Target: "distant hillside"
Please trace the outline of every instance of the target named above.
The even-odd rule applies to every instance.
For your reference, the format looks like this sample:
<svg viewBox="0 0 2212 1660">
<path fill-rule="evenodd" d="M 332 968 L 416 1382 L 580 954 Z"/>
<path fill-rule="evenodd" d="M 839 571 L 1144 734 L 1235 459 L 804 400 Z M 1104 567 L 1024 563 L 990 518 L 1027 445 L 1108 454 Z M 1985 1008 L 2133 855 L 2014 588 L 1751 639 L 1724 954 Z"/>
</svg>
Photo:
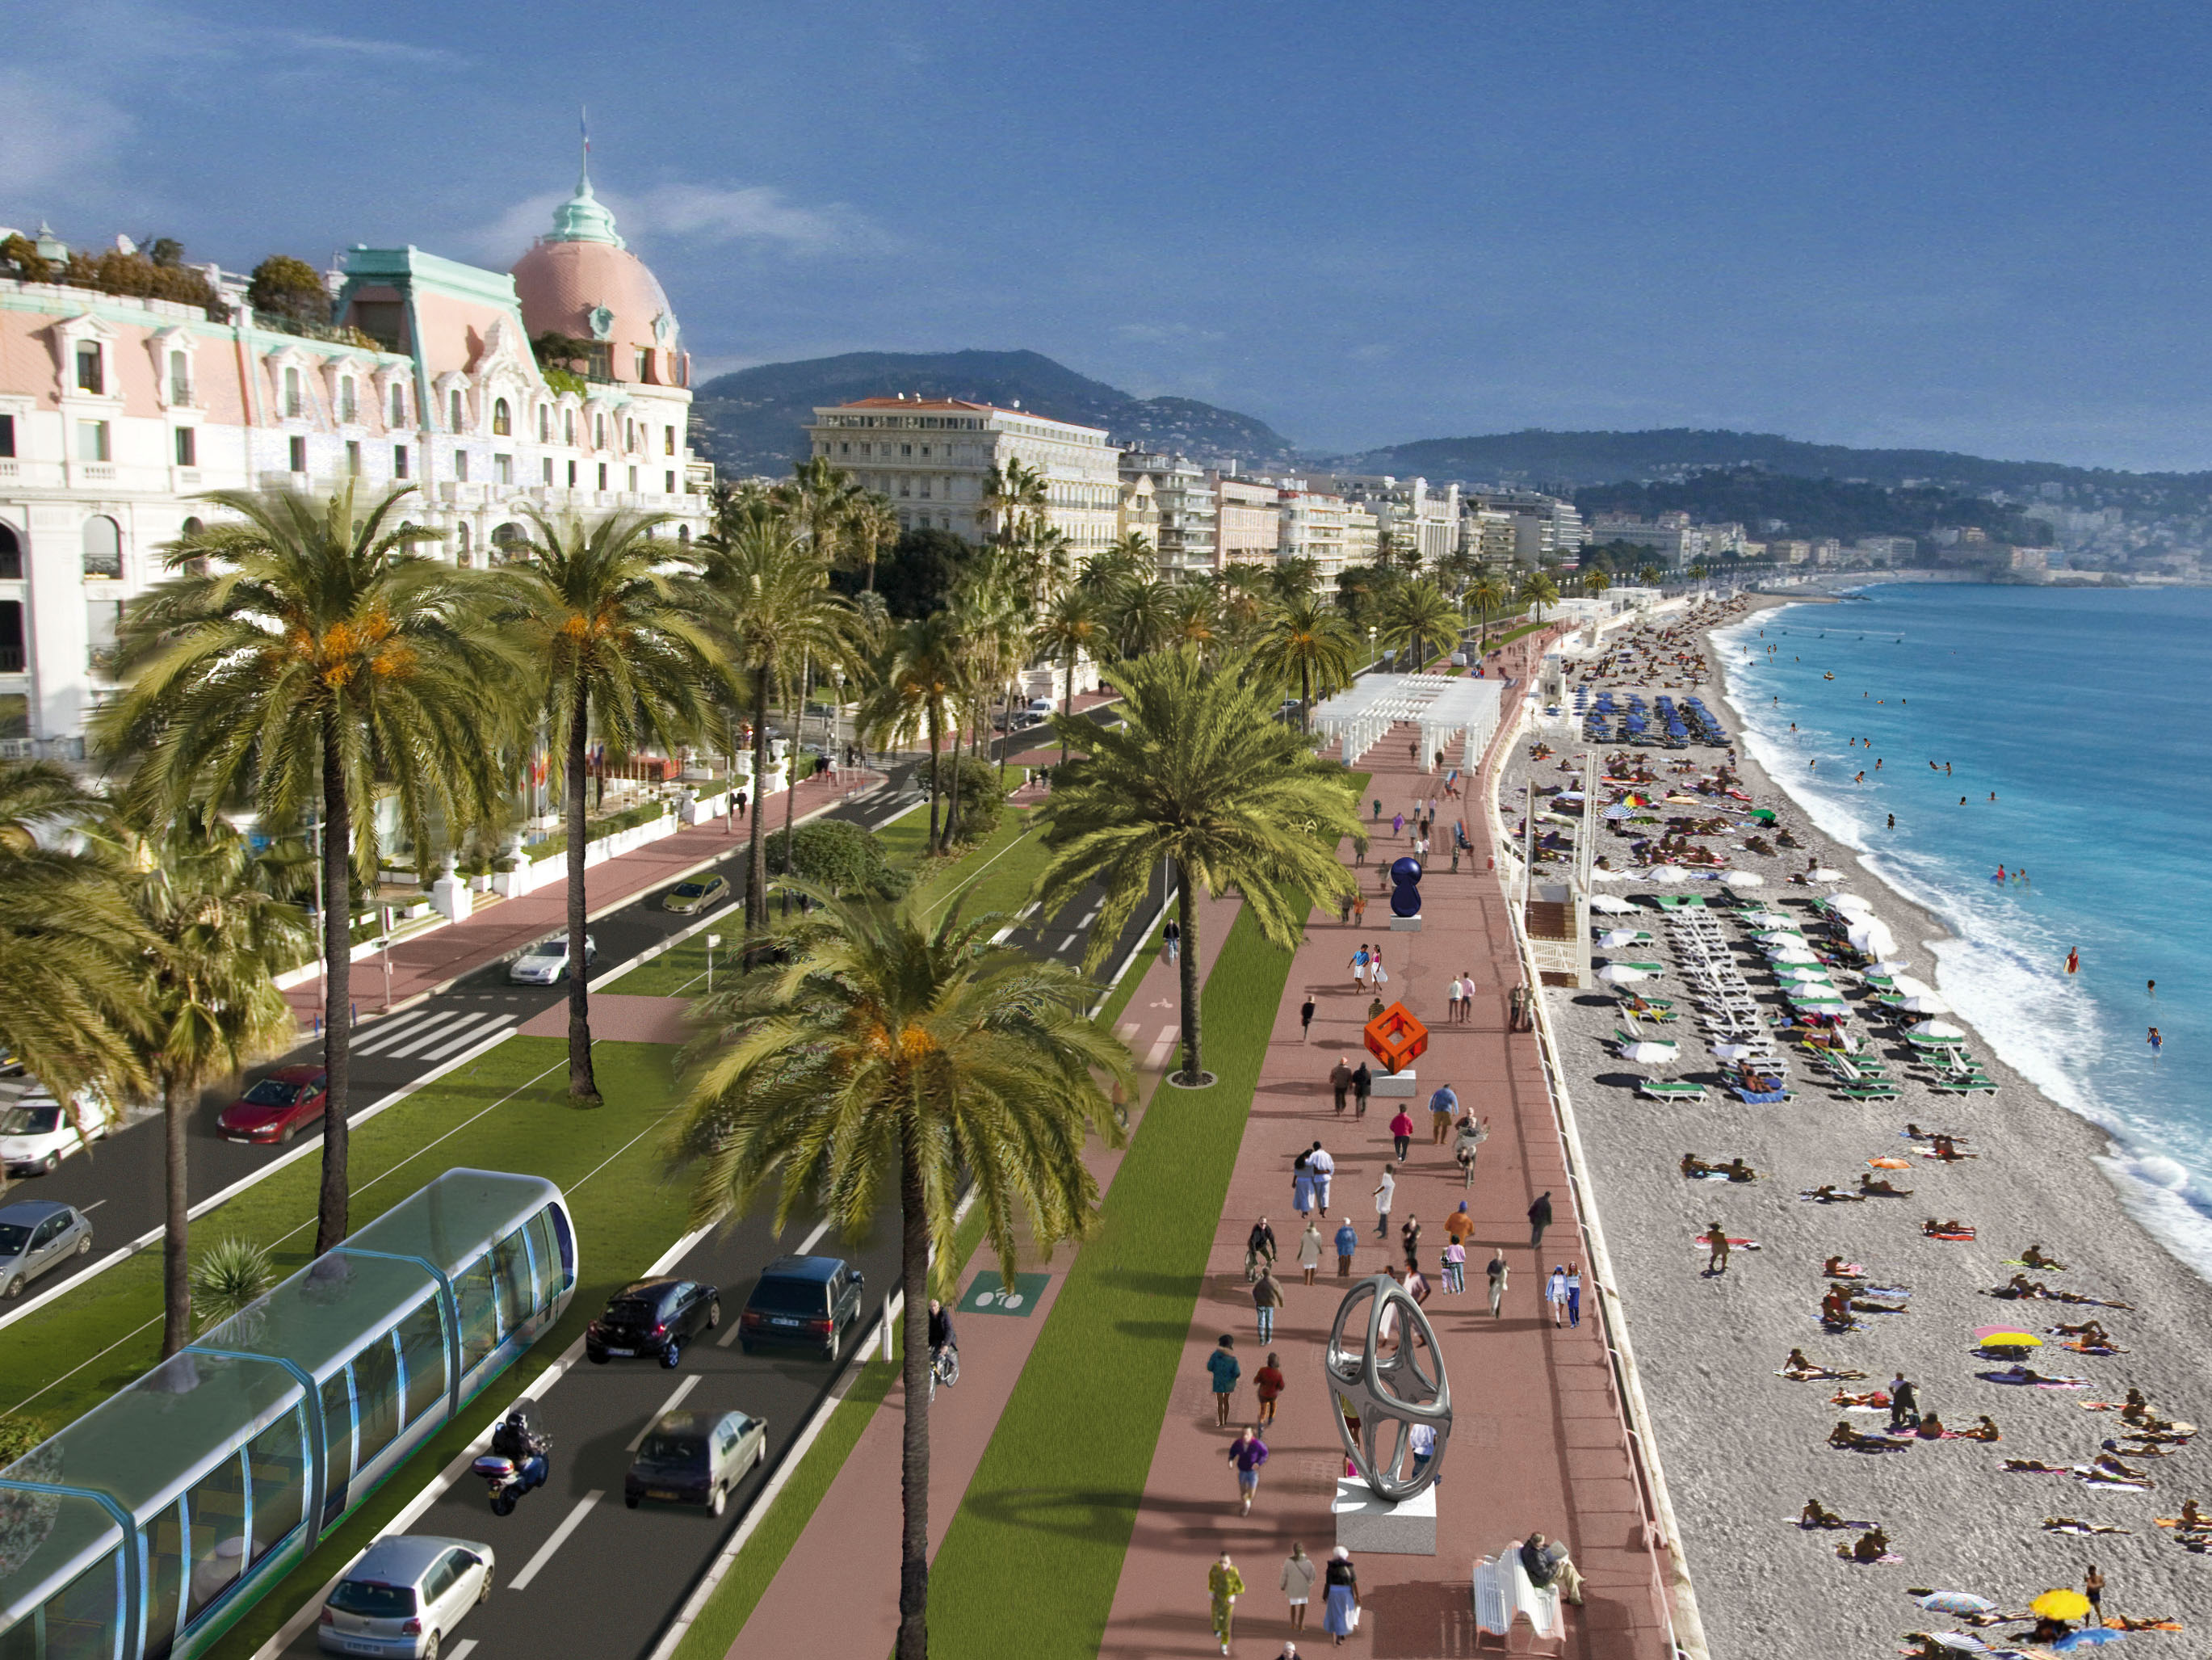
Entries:
<svg viewBox="0 0 2212 1660">
<path fill-rule="evenodd" d="M 1741 522 L 1754 537 L 1834 538 L 1848 542 L 1867 535 L 1925 536 L 1942 526 L 1978 526 L 1995 542 L 2042 546 L 2052 540 L 2047 523 L 2032 516 L 2035 509 L 2010 507 L 1937 485 L 1893 488 L 1789 475 L 1754 466 L 1696 471 L 1680 480 L 1610 483 L 1578 489 L 1572 498 L 1587 520 L 1602 512 L 1620 512 L 1649 520 L 1666 512 L 1686 512 L 1696 522 Z M 1592 535 L 1603 541 L 1607 532 L 1599 528 Z"/>
<path fill-rule="evenodd" d="M 1676 429 L 1632 432 L 1524 430 L 1504 434 L 1424 441 L 1370 451 L 1334 463 L 1342 471 L 1426 477 L 1432 479 L 1556 485 L 1567 489 L 1620 482 L 1675 478 L 1700 469 L 1753 466 L 1793 477 L 1858 480 L 1886 487 L 1919 480 L 1975 492 L 1997 489 L 2017 494 L 2045 483 L 2060 483 L 2084 497 L 2177 507 L 2212 495 L 2212 473 L 2137 474 L 2040 462 L 2004 461 L 1938 450 L 1869 449 L 1809 443 L 1767 434 Z"/>
<path fill-rule="evenodd" d="M 694 429 L 724 477 L 786 473 L 802 450 L 801 426 L 817 407 L 866 397 L 909 393 L 1011 405 L 1052 417 L 1107 429 L 1116 441 L 1180 451 L 1204 462 L 1234 458 L 1246 467 L 1295 465 L 1297 455 L 1290 441 L 1256 418 L 1179 397 L 1139 399 L 1034 352 L 969 350 L 933 354 L 864 353 L 753 367 L 719 377 L 697 388 Z"/>
</svg>

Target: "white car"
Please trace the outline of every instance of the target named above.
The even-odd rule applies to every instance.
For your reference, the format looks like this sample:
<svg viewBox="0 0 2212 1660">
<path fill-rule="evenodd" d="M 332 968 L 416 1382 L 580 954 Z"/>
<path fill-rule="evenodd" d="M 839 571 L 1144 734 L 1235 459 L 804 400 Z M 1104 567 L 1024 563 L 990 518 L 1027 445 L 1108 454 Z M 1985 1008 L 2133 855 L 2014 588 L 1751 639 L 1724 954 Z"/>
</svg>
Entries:
<svg viewBox="0 0 2212 1660">
<path fill-rule="evenodd" d="M 508 976 L 512 983 L 531 985 L 549 985 L 557 982 L 570 970 L 568 939 L 564 934 L 531 946 L 511 964 Z M 584 944 L 584 966 L 587 972 L 596 957 L 596 941 L 587 934 Z"/>
<path fill-rule="evenodd" d="M 104 1104 L 88 1094 L 81 1094 L 75 1101 L 75 1116 L 82 1121 L 82 1132 L 69 1110 L 47 1090 L 36 1085 L 0 1113 L 0 1163 L 10 1177 L 52 1172 L 64 1158 L 83 1150 L 90 1140 L 100 1140 L 107 1131 L 107 1113 Z"/>
<path fill-rule="evenodd" d="M 341 1654 L 435 1660 L 446 1639 L 471 1608 L 488 1599 L 493 1584 L 494 1552 L 483 1543 L 446 1536 L 389 1535 L 374 1541 L 327 1596 L 319 1620 L 318 1642 L 323 1651 Z"/>
</svg>

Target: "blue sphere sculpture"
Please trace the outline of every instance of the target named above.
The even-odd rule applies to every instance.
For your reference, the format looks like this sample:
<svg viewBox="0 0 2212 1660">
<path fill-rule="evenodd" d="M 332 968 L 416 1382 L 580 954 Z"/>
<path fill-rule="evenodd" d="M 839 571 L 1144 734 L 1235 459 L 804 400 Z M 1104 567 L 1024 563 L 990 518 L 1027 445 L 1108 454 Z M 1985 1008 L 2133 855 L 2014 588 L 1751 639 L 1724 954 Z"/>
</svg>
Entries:
<svg viewBox="0 0 2212 1660">
<path fill-rule="evenodd" d="M 1394 889 L 1390 903 L 1393 915 L 1401 917 L 1413 917 L 1422 913 L 1419 885 L 1424 869 L 1419 860 L 1408 855 L 1395 860 L 1389 869 Z"/>
</svg>

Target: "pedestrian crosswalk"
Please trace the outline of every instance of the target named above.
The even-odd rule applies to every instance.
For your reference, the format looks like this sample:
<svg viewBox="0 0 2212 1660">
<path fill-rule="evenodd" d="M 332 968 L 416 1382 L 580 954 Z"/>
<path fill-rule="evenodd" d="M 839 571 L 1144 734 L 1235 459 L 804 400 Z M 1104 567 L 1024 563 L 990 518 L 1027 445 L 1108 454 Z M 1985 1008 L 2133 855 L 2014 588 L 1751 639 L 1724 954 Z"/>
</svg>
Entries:
<svg viewBox="0 0 2212 1660">
<path fill-rule="evenodd" d="M 1146 1069 L 1158 1070 L 1164 1066 L 1179 1039 L 1179 1028 L 1170 1023 L 1161 1027 L 1148 1055 L 1142 1064 Z M 1133 1052 L 1141 1038 L 1142 1029 L 1137 1021 L 1124 1021 L 1116 1031 L 1123 1043 Z"/>
<path fill-rule="evenodd" d="M 477 1043 L 501 1033 L 516 1024 L 520 1018 L 517 1012 L 479 1008 L 424 1008 L 384 1019 L 368 1027 L 349 1049 L 354 1055 L 381 1055 L 390 1059 L 442 1060 Z"/>
</svg>

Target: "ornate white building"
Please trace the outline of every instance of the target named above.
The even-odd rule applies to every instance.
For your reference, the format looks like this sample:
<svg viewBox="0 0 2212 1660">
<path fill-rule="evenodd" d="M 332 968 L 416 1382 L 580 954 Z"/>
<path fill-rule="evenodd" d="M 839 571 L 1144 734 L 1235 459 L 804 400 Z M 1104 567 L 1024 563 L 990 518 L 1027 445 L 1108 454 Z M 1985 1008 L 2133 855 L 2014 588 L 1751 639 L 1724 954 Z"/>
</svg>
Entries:
<svg viewBox="0 0 2212 1660">
<path fill-rule="evenodd" d="M 163 546 L 216 511 L 197 497 L 209 489 L 286 487 L 324 494 L 352 480 L 366 493 L 410 483 L 406 516 L 447 532 L 443 556 L 465 563 L 495 558 L 499 544 L 521 534 L 525 506 L 592 515 L 619 508 L 674 514 L 685 537 L 704 527 L 711 471 L 689 448 L 690 362 L 665 295 L 582 179 L 545 235 L 505 275 L 408 248 L 354 248 L 343 258 L 331 325 L 257 317 L 242 302 L 221 323 L 197 307 L 0 278 L 0 757 L 81 758 L 88 713 L 114 690 L 103 668 L 125 603 L 164 575 Z M 582 375 L 541 370 L 529 341 L 549 331 L 588 342 Z"/>
</svg>

